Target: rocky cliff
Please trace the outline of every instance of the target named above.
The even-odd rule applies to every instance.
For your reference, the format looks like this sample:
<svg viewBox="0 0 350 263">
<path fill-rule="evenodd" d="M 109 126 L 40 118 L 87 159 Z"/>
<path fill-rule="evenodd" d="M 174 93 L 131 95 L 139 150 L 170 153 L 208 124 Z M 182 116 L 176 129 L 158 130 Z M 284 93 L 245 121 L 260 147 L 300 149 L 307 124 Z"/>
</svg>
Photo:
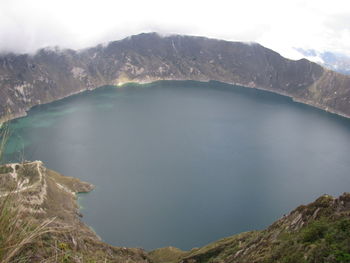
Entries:
<svg viewBox="0 0 350 263">
<path fill-rule="evenodd" d="M 121 40 L 83 50 L 42 49 L 33 55 L 24 54 L 20 55 L 8 54 L 0 56 L 0 114 L 2 120 L 24 115 L 27 110 L 32 106 L 53 101 L 85 90 L 92 89 L 105 85 L 117 85 L 129 82 L 137 82 L 141 83 L 159 80 L 189 80 L 206 81 L 213 80 L 255 88 L 268 90 L 290 96 L 296 100 L 330 111 L 350 117 L 350 77 L 326 69 L 305 59 L 294 61 L 284 58 L 277 53 L 258 44 L 250 44 L 210 39 L 202 37 L 184 36 L 177 35 L 162 37 L 155 33 L 147 33 L 134 36 Z"/>
</svg>

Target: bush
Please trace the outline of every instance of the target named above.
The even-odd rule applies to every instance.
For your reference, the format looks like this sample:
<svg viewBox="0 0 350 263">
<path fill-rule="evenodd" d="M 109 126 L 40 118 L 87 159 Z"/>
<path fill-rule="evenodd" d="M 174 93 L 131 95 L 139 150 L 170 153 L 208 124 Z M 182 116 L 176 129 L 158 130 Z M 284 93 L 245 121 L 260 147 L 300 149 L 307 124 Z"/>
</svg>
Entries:
<svg viewBox="0 0 350 263">
<path fill-rule="evenodd" d="M 303 232 L 302 233 L 302 241 L 305 242 L 314 242 L 319 239 L 323 238 L 327 230 L 327 223 L 323 220 L 319 220 L 313 222 L 305 228 Z"/>
</svg>

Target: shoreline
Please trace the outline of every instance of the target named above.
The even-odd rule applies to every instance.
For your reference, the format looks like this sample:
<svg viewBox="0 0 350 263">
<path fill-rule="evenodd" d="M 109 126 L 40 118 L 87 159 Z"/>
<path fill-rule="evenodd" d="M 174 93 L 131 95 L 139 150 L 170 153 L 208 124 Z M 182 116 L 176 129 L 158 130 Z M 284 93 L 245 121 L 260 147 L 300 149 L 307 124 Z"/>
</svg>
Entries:
<svg viewBox="0 0 350 263">
<path fill-rule="evenodd" d="M 72 92 L 67 95 L 59 97 L 56 99 L 50 100 L 46 102 L 42 103 L 40 103 L 30 106 L 18 113 L 14 114 L 10 113 L 8 117 L 2 116 L 0 116 L 0 129 L 4 123 L 27 116 L 28 112 L 34 107 L 47 104 L 61 100 L 75 95 L 80 94 L 86 91 L 89 91 L 100 88 L 101 87 L 97 87 L 93 89 L 82 89 L 78 91 Z"/>
<path fill-rule="evenodd" d="M 315 104 L 314 102 L 300 98 L 297 98 L 285 92 L 271 89 L 267 88 L 257 87 L 254 85 L 250 85 L 238 83 L 226 82 L 218 80 L 203 80 L 181 79 L 156 79 L 140 80 L 134 79 L 136 80 L 132 80 L 115 84 L 111 84 L 110 86 L 121 87 L 126 86 L 130 84 L 140 84 L 138 85 L 151 84 L 160 81 L 195 81 L 204 83 L 208 83 L 212 81 L 216 81 L 221 83 L 235 86 L 239 86 L 245 88 L 249 88 L 269 92 L 290 98 L 291 98 L 293 102 L 299 103 L 310 106 L 317 109 L 348 119 L 350 119 L 350 115 L 346 114 L 325 106 L 319 104 Z M 3 116 L 0 116 L 0 129 L 4 123 L 27 116 L 28 113 L 33 107 L 47 104 L 67 98 L 87 91 L 91 91 L 109 85 L 103 85 L 93 88 L 86 88 L 75 91 L 63 96 L 48 101 L 43 103 L 39 103 L 28 107 L 20 112 L 15 114 L 11 114 L 7 117 Z"/>
<path fill-rule="evenodd" d="M 228 84 L 240 86 L 246 88 L 251 88 L 259 90 L 261 90 L 269 92 L 283 96 L 287 97 L 292 99 L 292 101 L 298 103 L 310 106 L 312 107 L 323 111 L 329 113 L 348 119 L 350 119 L 350 115 L 343 113 L 328 107 L 326 107 L 322 105 L 313 103 L 312 101 L 303 99 L 301 98 L 297 98 L 285 92 L 270 89 L 258 87 L 253 87 L 236 83 L 238 84 L 232 83 L 226 83 Z"/>
</svg>

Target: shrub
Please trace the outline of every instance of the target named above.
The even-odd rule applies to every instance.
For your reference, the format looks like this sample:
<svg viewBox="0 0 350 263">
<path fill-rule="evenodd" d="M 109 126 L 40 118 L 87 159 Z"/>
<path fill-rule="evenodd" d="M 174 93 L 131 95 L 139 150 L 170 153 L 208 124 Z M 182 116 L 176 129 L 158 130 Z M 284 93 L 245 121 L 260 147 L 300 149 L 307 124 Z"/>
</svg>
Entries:
<svg viewBox="0 0 350 263">
<path fill-rule="evenodd" d="M 305 242 L 314 242 L 319 239 L 323 238 L 327 230 L 327 223 L 323 220 L 320 220 L 312 222 L 309 226 L 308 226 L 305 228 L 302 234 L 302 241 Z"/>
</svg>

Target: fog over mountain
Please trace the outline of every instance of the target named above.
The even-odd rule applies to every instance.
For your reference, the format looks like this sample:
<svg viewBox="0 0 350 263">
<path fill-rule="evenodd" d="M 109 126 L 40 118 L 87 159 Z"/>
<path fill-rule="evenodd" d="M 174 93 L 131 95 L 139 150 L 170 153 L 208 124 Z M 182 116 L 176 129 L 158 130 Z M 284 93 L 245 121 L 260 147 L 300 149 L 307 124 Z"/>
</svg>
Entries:
<svg viewBox="0 0 350 263">
<path fill-rule="evenodd" d="M 208 81 L 212 80 L 249 87 L 268 90 L 289 96 L 296 100 L 342 115 L 350 116 L 350 77 L 326 69 L 305 59 L 295 61 L 284 58 L 274 51 L 257 44 L 248 44 L 240 42 L 232 42 L 201 37 L 175 35 L 164 37 L 156 33 L 144 33 L 109 43 L 80 51 L 69 49 L 42 49 L 35 55 L 17 55 L 11 54 L 0 56 L 0 117 L 7 119 L 25 115 L 25 111 L 36 105 L 46 103 L 84 91 L 107 85 L 119 85 L 129 82 L 145 83 L 160 80 L 185 80 Z"/>
<path fill-rule="evenodd" d="M 295 262 L 320 263 L 350 262 L 350 192 L 335 197 L 325 194 L 309 204 L 300 206 L 287 214 L 296 197 L 306 204 L 314 194 L 349 191 L 350 181 L 350 6 L 347 0 L 264 0 L 171 1 L 61 0 L 0 0 L 0 262 L 27 262 L 204 263 L 208 262 L 239 263 Z M 85 206 L 77 194 L 92 191 L 92 182 L 98 186 L 86 203 L 91 202 L 92 207 Z M 202 247 L 205 242 L 233 233 L 238 233 Z M 268 219 L 282 217 L 263 230 Z M 135 239 L 137 243 L 120 242 L 115 238 Z M 169 247 L 152 250 L 160 246 L 174 245 L 189 251 Z M 175 232 L 178 245 L 170 239 Z M 107 236 L 95 226 L 102 226 Z M 105 93 L 92 92 L 98 88 Z M 86 221 L 92 213 L 95 218 Z M 57 101 L 75 95 L 64 101 Z"/>
<path fill-rule="evenodd" d="M 306 49 L 308 50 L 297 48 L 295 49 L 302 54 L 306 58 L 332 70 L 345 74 L 350 75 L 350 56 L 347 55 L 342 53 L 332 52 L 327 51 L 321 52 L 311 49 Z"/>
<path fill-rule="evenodd" d="M 234 41 L 257 42 L 276 51 L 289 58 L 298 59 L 303 56 L 292 47 L 340 52 L 350 55 L 350 30 L 349 26 L 350 9 L 348 3 L 344 0 L 334 0 L 330 6 L 328 1 L 323 0 L 319 1 L 313 0 L 282 1 L 274 0 L 258 1 L 254 0 L 240 1 L 221 0 L 215 1 L 189 1 L 181 0 L 174 2 L 166 2 L 158 0 L 142 1 L 122 1 L 104 0 L 98 1 L 38 0 L 34 1 L 14 0 L 1 0 L 0 5 L 0 51 L 5 52 L 10 51 L 20 53 L 33 52 L 40 48 L 48 46 L 57 46 L 77 49 L 93 46 L 99 43 L 121 39 L 127 36 L 144 32 L 158 32 L 166 35 L 173 34 L 181 34 L 211 37 Z"/>
</svg>

